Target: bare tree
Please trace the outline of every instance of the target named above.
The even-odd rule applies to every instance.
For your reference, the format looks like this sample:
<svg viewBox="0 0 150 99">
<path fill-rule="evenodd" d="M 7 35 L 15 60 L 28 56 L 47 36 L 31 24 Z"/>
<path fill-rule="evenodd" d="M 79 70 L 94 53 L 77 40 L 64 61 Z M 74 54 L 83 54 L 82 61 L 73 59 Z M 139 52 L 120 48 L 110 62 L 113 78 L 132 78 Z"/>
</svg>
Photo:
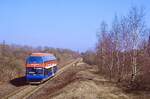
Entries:
<svg viewBox="0 0 150 99">
<path fill-rule="evenodd" d="M 142 8 L 140 9 L 136 7 L 132 7 L 127 15 L 119 18 L 116 15 L 110 30 L 109 31 L 108 26 L 104 20 L 101 24 L 101 29 L 97 36 L 98 38 L 98 42 L 96 48 L 96 64 L 98 65 L 100 73 L 105 73 L 110 79 L 114 78 L 118 81 L 127 80 L 131 82 L 132 85 L 137 79 L 135 78 L 140 77 L 138 73 L 143 73 L 147 70 L 145 70 L 146 63 L 148 64 L 150 63 L 146 60 L 150 60 L 147 53 L 149 53 L 150 45 L 150 39 L 147 43 L 146 37 L 142 36 L 148 32 L 146 26 L 145 27 L 144 16 L 145 16 L 144 12 Z"/>
<path fill-rule="evenodd" d="M 144 20 L 144 13 L 142 9 L 139 9 L 135 7 L 131 8 L 131 9 L 128 16 L 129 26 L 130 32 L 129 30 L 130 36 L 130 41 L 131 41 L 130 43 L 133 53 L 131 56 L 132 58 L 132 80 L 130 81 L 134 82 L 137 74 L 137 51 L 138 45 L 140 41 L 141 35 L 143 33 L 145 24 L 143 18 Z"/>
<path fill-rule="evenodd" d="M 116 58 L 116 62 L 114 63 L 116 63 L 117 71 L 117 77 L 119 82 L 121 78 L 120 77 L 121 73 L 121 69 L 120 65 L 121 67 L 120 63 L 120 59 L 119 54 L 121 46 L 121 41 L 120 37 L 121 33 L 120 23 L 118 18 L 119 17 L 115 16 L 112 26 L 111 34 L 112 34 L 114 46 L 115 46 L 114 50 Z"/>
<path fill-rule="evenodd" d="M 108 27 L 107 23 L 103 21 L 101 24 L 100 29 L 100 33 L 99 31 L 97 35 L 98 39 L 98 42 L 96 47 L 97 51 L 97 55 L 98 59 L 97 58 L 98 66 L 100 71 L 103 71 L 103 67 L 105 66 L 105 46 L 106 46 L 105 42 L 107 35 L 108 29 L 107 31 Z"/>
</svg>

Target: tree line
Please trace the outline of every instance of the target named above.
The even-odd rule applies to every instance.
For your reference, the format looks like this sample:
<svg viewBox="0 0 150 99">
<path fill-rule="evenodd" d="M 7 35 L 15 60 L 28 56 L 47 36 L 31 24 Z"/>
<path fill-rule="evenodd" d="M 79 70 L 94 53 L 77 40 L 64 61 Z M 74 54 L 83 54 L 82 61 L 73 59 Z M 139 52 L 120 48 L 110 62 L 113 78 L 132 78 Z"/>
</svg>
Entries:
<svg viewBox="0 0 150 99">
<path fill-rule="evenodd" d="M 148 27 L 146 26 L 145 17 L 145 13 L 143 8 L 133 7 L 129 9 L 128 15 L 120 16 L 115 15 L 114 19 L 111 25 L 108 25 L 105 21 L 101 22 L 100 30 L 97 34 L 97 39 L 96 49 L 93 51 L 88 51 L 82 54 L 83 56 L 84 61 L 91 64 L 97 65 L 100 73 L 105 75 L 111 81 L 122 82 L 120 83 L 126 82 L 126 84 L 133 88 L 144 88 L 148 86 L 149 86 L 150 80 L 150 36 L 150 31 Z"/>
</svg>

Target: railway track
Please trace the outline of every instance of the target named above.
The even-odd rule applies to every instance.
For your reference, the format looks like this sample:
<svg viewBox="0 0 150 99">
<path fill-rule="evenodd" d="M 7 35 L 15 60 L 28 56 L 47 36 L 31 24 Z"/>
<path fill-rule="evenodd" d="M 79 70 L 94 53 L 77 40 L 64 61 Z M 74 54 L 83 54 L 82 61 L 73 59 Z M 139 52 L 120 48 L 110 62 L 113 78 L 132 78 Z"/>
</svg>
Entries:
<svg viewBox="0 0 150 99">
<path fill-rule="evenodd" d="M 49 80 L 42 84 L 38 85 L 28 85 L 15 91 L 4 97 L 1 99 L 26 99 L 34 93 L 44 86 L 49 83 L 49 81 L 53 80 L 55 78 L 59 75 L 67 68 L 73 65 L 75 65 L 79 62 L 83 60 L 80 58 L 79 58 L 75 60 L 69 64 L 65 66 L 58 71 L 55 76 L 49 79 Z"/>
</svg>

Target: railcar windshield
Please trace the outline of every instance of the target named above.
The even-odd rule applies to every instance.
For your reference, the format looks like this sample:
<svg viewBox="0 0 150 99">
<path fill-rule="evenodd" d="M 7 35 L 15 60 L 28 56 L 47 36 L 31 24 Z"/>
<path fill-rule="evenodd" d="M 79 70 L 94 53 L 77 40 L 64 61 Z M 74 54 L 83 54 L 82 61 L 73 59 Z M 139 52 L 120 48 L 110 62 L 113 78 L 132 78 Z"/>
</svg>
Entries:
<svg viewBox="0 0 150 99">
<path fill-rule="evenodd" d="M 31 67 L 26 69 L 27 70 L 27 74 L 43 74 L 43 69 L 41 68 L 35 68 Z"/>
<path fill-rule="evenodd" d="M 43 61 L 42 57 L 33 56 L 29 56 L 31 57 L 27 58 L 27 64 L 34 64 L 35 63 L 36 64 L 43 63 Z"/>
</svg>

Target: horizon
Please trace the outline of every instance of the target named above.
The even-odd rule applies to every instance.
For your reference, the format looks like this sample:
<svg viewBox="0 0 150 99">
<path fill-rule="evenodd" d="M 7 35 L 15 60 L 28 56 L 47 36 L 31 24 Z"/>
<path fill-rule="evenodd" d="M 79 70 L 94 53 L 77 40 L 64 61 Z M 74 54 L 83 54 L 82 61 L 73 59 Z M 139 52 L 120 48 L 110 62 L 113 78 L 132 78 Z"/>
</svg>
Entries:
<svg viewBox="0 0 150 99">
<path fill-rule="evenodd" d="M 23 0 L 25 1 L 16 0 L 10 1 L 12 0 L 2 0 L 4 1 L 0 1 L 0 14 L 1 12 L 0 19 L 0 39 L 2 43 L 4 39 L 6 43 L 7 44 L 26 45 L 36 47 L 40 46 L 42 47 L 46 46 L 56 48 L 65 48 L 70 49 L 76 51 L 83 52 L 89 49 L 94 49 L 94 47 L 97 41 L 96 34 L 99 30 L 100 26 L 100 24 L 103 20 L 105 21 L 110 25 L 116 13 L 119 17 L 120 16 L 127 14 L 129 10 L 132 6 L 143 7 L 145 8 L 146 15 L 145 20 L 148 27 L 150 26 L 150 11 L 149 13 L 150 8 L 149 5 L 150 1 L 146 0 L 139 0 L 138 2 L 135 0 L 128 0 L 122 1 L 118 0 L 114 1 L 109 0 L 101 1 L 97 0 L 91 1 L 85 1 L 87 0 L 79 1 L 80 0 L 75 1 L 71 1 L 67 0 L 63 1 L 62 0 L 52 1 L 44 0 L 46 1 L 38 0 Z"/>
</svg>

